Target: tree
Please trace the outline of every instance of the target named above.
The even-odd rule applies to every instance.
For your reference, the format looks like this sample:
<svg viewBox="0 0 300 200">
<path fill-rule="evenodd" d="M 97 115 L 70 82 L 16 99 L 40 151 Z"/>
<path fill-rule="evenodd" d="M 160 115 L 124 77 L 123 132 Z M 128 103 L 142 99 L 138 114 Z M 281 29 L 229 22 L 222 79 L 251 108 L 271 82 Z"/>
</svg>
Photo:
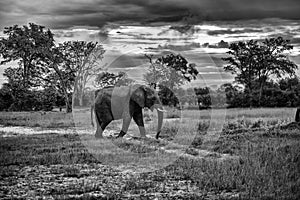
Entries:
<svg viewBox="0 0 300 200">
<path fill-rule="evenodd" d="M 70 95 L 73 89 L 73 84 L 74 86 L 76 76 L 77 68 L 74 68 L 74 65 L 72 65 L 72 61 L 69 58 L 67 54 L 69 53 L 69 43 L 64 43 L 50 50 L 48 54 L 47 66 L 49 70 L 48 74 L 44 77 L 43 78 L 44 82 L 44 87 L 54 87 L 64 98 L 66 107 L 66 111 L 67 113 L 72 111 L 72 105 Z"/>
<path fill-rule="evenodd" d="M 134 82 L 132 79 L 128 78 L 128 75 L 124 72 L 119 72 L 118 74 L 107 72 L 102 72 L 97 75 L 95 81 L 95 86 L 101 88 L 102 88 L 110 86 L 124 86 L 129 85 Z"/>
<path fill-rule="evenodd" d="M 245 89 L 249 96 L 249 101 L 250 107 L 252 107 L 253 91 L 256 87 L 255 82 L 259 82 L 259 88 L 260 92 L 259 97 L 259 106 L 260 104 L 264 85 L 269 77 L 275 76 L 279 79 L 282 75 L 287 74 L 292 75 L 297 67 L 292 61 L 290 61 L 285 53 L 289 50 L 293 48 L 289 43 L 289 41 L 285 40 L 281 37 L 276 38 L 266 39 L 262 42 L 252 40 L 244 42 L 241 41 L 237 43 L 231 43 L 229 47 L 230 51 L 226 53 L 232 56 L 230 56 L 222 59 L 230 64 L 224 67 L 225 71 L 228 71 L 236 75 L 235 80 L 236 82 L 244 85 Z"/>
<path fill-rule="evenodd" d="M 257 62 L 257 75 L 259 83 L 259 87 L 260 91 L 259 96 L 259 106 L 260 106 L 263 89 L 264 85 L 269 77 L 272 75 L 276 75 L 276 78 L 280 78 L 286 74 L 290 76 L 294 75 L 297 68 L 298 68 L 296 64 L 289 60 L 287 53 L 287 51 L 293 49 L 293 46 L 289 44 L 290 40 L 285 40 L 281 37 L 275 38 L 265 39 L 262 43 L 260 47 L 260 51 L 257 56 L 258 57 Z"/>
<path fill-rule="evenodd" d="M 12 96 L 10 92 L 10 89 L 5 85 L 4 84 L 0 90 L 0 111 L 6 110 L 6 112 L 11 105 L 13 101 Z"/>
<path fill-rule="evenodd" d="M 297 97 L 296 100 L 296 106 L 298 106 L 297 111 L 296 109 L 295 120 L 296 122 L 300 122 L 300 82 L 298 77 L 294 77 L 292 78 L 286 78 L 279 81 L 280 89 L 286 91 L 290 91 L 294 94 L 293 95 Z M 289 99 L 290 101 L 290 98 Z"/>
<path fill-rule="evenodd" d="M 7 79 L 7 83 L 4 83 L 3 86 L 10 94 L 12 99 L 10 106 L 6 109 L 11 110 L 30 110 L 30 105 L 26 105 L 25 102 L 28 102 L 28 98 L 31 96 L 29 94 L 31 93 L 28 88 L 25 87 L 23 83 L 23 69 L 19 67 L 15 68 L 8 67 L 10 68 L 5 69 L 3 75 L 8 78 Z"/>
<path fill-rule="evenodd" d="M 168 87 L 161 85 L 158 87 L 160 88 L 158 94 L 163 105 L 165 105 L 173 107 L 177 106 L 179 104 L 179 100 L 175 94 L 174 91 L 170 90 Z"/>
<path fill-rule="evenodd" d="M 189 82 L 197 77 L 198 73 L 195 64 L 188 64 L 188 62 L 185 58 L 180 55 L 169 54 L 164 56 L 160 57 L 153 63 L 152 55 L 144 55 L 150 60 L 150 65 L 148 71 L 144 76 L 144 80 L 151 86 L 153 84 L 154 88 L 158 85 L 162 85 L 167 87 L 172 90 L 173 90 L 184 84 L 185 82 Z"/>
<path fill-rule="evenodd" d="M 243 107 L 242 103 L 243 103 L 239 97 L 241 89 L 239 86 L 231 84 L 232 83 L 224 83 L 226 84 L 222 84 L 217 90 L 218 93 L 225 93 L 226 95 L 226 102 L 229 108 L 230 107 Z M 236 101 L 237 100 L 239 101 Z"/>
<path fill-rule="evenodd" d="M 236 75 L 235 80 L 236 82 L 244 85 L 245 86 L 245 90 L 249 92 L 249 97 L 250 107 L 252 107 L 252 96 L 253 86 L 252 84 L 256 77 L 255 75 L 255 71 L 254 67 L 255 65 L 254 52 L 256 52 L 258 47 L 257 41 L 250 40 L 250 41 L 243 42 L 241 41 L 237 43 L 231 43 L 229 49 L 232 51 L 226 52 L 231 55 L 230 57 L 222 58 L 225 61 L 229 62 L 229 65 L 225 66 L 224 69 L 226 71 L 230 71 L 231 73 Z"/>
<path fill-rule="evenodd" d="M 101 61 L 102 59 L 105 51 L 101 45 L 96 44 L 98 43 L 80 41 L 76 41 L 74 42 L 70 42 L 69 46 L 73 49 L 70 51 L 74 54 L 69 58 L 73 60 L 73 64 L 76 65 L 74 68 L 78 68 L 76 75 L 76 80 L 73 97 L 77 96 L 79 100 L 79 105 L 82 106 L 83 104 L 83 99 L 87 82 L 101 70 L 104 70 L 100 67 L 98 67 L 100 59 Z"/>
<path fill-rule="evenodd" d="M 212 105 L 211 104 L 210 89 L 207 87 L 203 87 L 205 88 L 198 87 L 200 88 L 194 88 L 195 93 L 196 95 L 199 108 L 200 109 L 204 108 L 208 108 Z"/>
<path fill-rule="evenodd" d="M 55 88 L 49 87 L 42 90 L 40 90 L 34 91 L 35 100 L 36 102 L 34 106 L 34 110 L 38 110 L 51 111 L 54 107 L 56 103 L 57 99 L 57 93 Z"/>
<path fill-rule="evenodd" d="M 49 84 L 55 87 L 60 94 L 64 96 L 66 107 L 66 112 L 72 112 L 72 99 L 70 96 L 74 93 L 73 97 L 78 96 L 81 101 L 84 94 L 84 89 L 89 77 L 88 77 L 93 70 L 92 70 L 97 59 L 102 56 L 104 50 L 99 46 L 97 46 L 97 43 L 80 41 L 69 41 L 61 44 L 51 49 L 48 53 L 48 61 L 47 65 L 49 72 L 46 77 L 43 77 L 45 84 L 49 86 Z M 99 50 L 99 54 L 91 56 L 95 50 Z M 74 83 L 77 79 L 77 84 Z M 73 88 L 75 84 L 77 87 Z"/>
<path fill-rule="evenodd" d="M 20 68 L 22 68 L 22 74 L 23 84 L 26 89 L 32 86 L 38 86 L 38 84 L 34 84 L 33 80 L 39 76 L 39 74 L 44 73 L 46 69 L 43 65 L 45 61 L 46 53 L 54 46 L 54 42 L 53 35 L 50 30 L 44 30 L 44 26 L 37 25 L 33 23 L 29 23 L 29 26 L 24 25 L 22 28 L 16 25 L 9 27 L 5 27 L 4 32 L 8 37 L 0 39 L 0 55 L 3 59 L 0 64 L 4 64 L 8 63 L 12 61 L 18 61 Z"/>
</svg>

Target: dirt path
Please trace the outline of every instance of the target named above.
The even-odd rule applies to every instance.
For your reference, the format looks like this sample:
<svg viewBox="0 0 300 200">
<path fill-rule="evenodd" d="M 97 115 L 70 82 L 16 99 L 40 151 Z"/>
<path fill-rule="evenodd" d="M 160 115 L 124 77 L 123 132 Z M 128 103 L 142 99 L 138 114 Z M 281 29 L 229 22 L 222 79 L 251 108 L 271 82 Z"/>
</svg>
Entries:
<svg viewBox="0 0 300 200">
<path fill-rule="evenodd" d="M 47 134 L 53 133 L 58 134 L 75 134 L 84 135 L 88 134 L 93 136 L 94 130 L 92 129 L 86 129 L 82 130 L 73 128 L 48 128 L 34 127 L 12 126 L 4 126 L 0 125 L 0 137 L 15 137 L 24 135 Z M 169 153 L 176 154 L 179 156 L 186 156 L 195 159 L 211 157 L 212 158 L 216 158 L 221 160 L 226 159 L 236 159 L 236 156 L 232 156 L 228 154 L 222 154 L 210 151 L 203 149 L 192 148 L 193 153 L 189 154 L 189 153 L 184 151 L 189 147 L 185 145 L 176 144 L 169 140 L 159 139 L 168 145 L 173 147 L 171 148 L 165 148 L 165 145 L 159 148 L 164 151 Z M 142 141 L 138 137 L 134 137 L 134 130 L 130 129 L 128 134 L 125 137 L 126 140 L 133 141 Z M 114 135 L 116 131 L 110 130 L 104 130 L 104 137 L 110 137 Z M 154 148 L 153 144 L 157 144 L 156 139 L 154 139 L 154 135 L 148 135 L 148 139 Z M 146 142 L 142 142 L 143 145 L 150 145 Z"/>
</svg>

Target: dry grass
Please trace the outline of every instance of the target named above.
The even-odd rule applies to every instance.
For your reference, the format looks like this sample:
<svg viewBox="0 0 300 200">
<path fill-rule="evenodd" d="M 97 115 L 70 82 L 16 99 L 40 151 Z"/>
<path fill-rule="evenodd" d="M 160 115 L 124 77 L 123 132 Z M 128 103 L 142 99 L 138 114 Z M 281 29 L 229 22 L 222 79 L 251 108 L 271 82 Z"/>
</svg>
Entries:
<svg viewBox="0 0 300 200">
<path fill-rule="evenodd" d="M 227 109 L 197 110 L 181 110 L 183 111 L 169 110 L 165 115 L 166 118 L 189 119 L 205 121 L 207 120 L 224 118 L 228 121 L 232 122 L 232 120 L 243 119 L 250 121 L 257 121 L 257 119 L 261 119 L 266 122 L 272 122 L 275 124 L 279 121 L 293 121 L 296 110 L 295 108 L 256 108 L 252 109 Z M 91 124 L 90 117 L 90 108 L 88 108 L 75 110 L 72 115 L 72 113 L 57 112 L 0 112 L 0 124 L 10 126 L 19 126 L 42 127 L 48 128 L 65 127 L 73 127 L 74 123 L 79 126 L 88 126 Z M 151 113 L 150 111 L 150 117 L 155 119 L 156 112 Z"/>
<path fill-rule="evenodd" d="M 183 196 L 175 196 L 184 199 L 293 199 L 299 199 L 300 178 L 300 129 L 296 126 L 282 126 L 290 121 L 294 114 L 294 109 L 255 109 L 249 110 L 231 109 L 226 111 L 225 125 L 218 134 L 218 138 L 207 141 L 208 137 L 214 137 L 209 132 L 212 123 L 218 123 L 210 119 L 209 111 L 185 111 L 181 113 L 182 119 L 172 119 L 165 122 L 161 135 L 165 139 L 159 142 L 151 139 L 145 141 L 141 140 L 112 139 L 95 140 L 91 134 L 82 135 L 72 134 L 48 134 L 32 135 L 8 138 L 0 138 L 0 176 L 6 180 L 15 179 L 19 180 L 23 177 L 11 169 L 15 166 L 30 167 L 43 165 L 52 168 L 51 174 L 65 174 L 62 176 L 76 180 L 83 178 L 90 180 L 89 184 L 66 185 L 64 190 L 52 189 L 57 195 L 56 199 L 75 199 L 69 194 L 86 194 L 79 199 L 93 199 L 91 192 L 107 191 L 104 198 L 118 199 L 127 197 L 138 198 L 137 194 L 142 194 L 149 198 L 155 193 L 162 195 L 169 195 L 181 191 Z M 20 113 L 15 113 L 11 116 L 6 113 L 1 116 L 1 122 L 16 125 L 30 125 L 35 123 L 39 126 L 50 127 L 60 121 L 65 126 L 72 123 L 71 115 L 56 116 L 56 114 L 48 113 L 42 118 L 40 114 Z M 112 182 L 102 183 L 104 171 L 100 171 L 96 166 L 100 163 L 107 164 L 113 168 L 131 171 L 130 175 L 126 175 L 125 182 L 117 186 L 120 177 L 124 177 L 124 173 L 119 172 L 109 176 Z M 88 111 L 78 113 L 76 121 L 80 122 L 82 126 L 89 126 Z M 134 173 L 148 167 L 159 168 L 155 171 L 138 174 Z M 180 157 L 175 153 L 188 143 L 186 149 Z M 218 119 L 225 110 L 214 110 Z M 149 125 L 150 132 L 155 132 L 155 123 Z M 92 172 L 87 172 L 84 168 L 87 164 Z M 203 156 L 202 151 L 211 152 Z M 103 190 L 103 184 L 110 186 Z M 51 165 L 63 166 L 58 169 Z M 116 126 L 117 122 L 112 124 L 112 128 Z M 102 180 L 94 179 L 101 176 Z M 154 122 L 156 117 L 152 115 Z"/>
<path fill-rule="evenodd" d="M 10 126 L 19 126 L 40 127 L 49 128 L 68 127 L 73 127 L 74 125 L 73 119 L 72 117 L 72 113 L 56 112 L 1 112 L 0 115 L 0 123 L 1 125 Z"/>
</svg>

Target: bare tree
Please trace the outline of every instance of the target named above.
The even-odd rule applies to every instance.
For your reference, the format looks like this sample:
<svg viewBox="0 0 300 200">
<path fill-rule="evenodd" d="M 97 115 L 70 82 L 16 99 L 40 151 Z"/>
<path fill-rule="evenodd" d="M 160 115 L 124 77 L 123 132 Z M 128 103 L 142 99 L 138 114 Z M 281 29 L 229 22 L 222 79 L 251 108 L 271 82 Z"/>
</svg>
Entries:
<svg viewBox="0 0 300 200">
<path fill-rule="evenodd" d="M 95 45 L 91 51 L 85 57 L 79 65 L 79 69 L 77 73 L 75 86 L 74 91 L 74 95 L 72 96 L 77 96 L 79 100 L 79 105 L 82 106 L 83 104 L 83 99 L 85 92 L 87 82 L 94 76 L 95 76 L 101 71 L 99 70 L 103 70 L 103 67 L 99 67 L 99 61 L 102 60 L 105 51 L 102 46 L 103 45 Z"/>
</svg>

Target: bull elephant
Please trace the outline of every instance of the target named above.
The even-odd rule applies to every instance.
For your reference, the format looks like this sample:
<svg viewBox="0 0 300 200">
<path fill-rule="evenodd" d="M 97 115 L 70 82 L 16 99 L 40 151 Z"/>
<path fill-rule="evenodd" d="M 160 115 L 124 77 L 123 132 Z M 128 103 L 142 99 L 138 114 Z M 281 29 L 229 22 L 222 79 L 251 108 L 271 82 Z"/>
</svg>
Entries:
<svg viewBox="0 0 300 200">
<path fill-rule="evenodd" d="M 158 139 L 159 135 L 161 131 L 163 120 L 163 113 L 164 111 L 160 100 L 157 94 L 154 90 L 149 87 L 142 85 L 133 85 L 131 86 L 109 87 L 95 91 L 95 100 L 91 110 L 92 126 L 93 124 L 93 111 L 96 117 L 97 127 L 95 135 L 96 138 L 101 138 L 104 136 L 102 134 L 104 130 L 109 123 L 114 120 L 123 119 L 122 129 L 121 130 L 117 137 L 123 137 L 127 132 L 131 119 L 132 118 L 138 126 L 141 137 L 146 138 L 146 132 L 144 126 L 143 113 L 142 108 L 148 108 L 152 111 L 156 108 L 158 115 L 158 123 L 157 127 L 156 138 Z"/>
</svg>

